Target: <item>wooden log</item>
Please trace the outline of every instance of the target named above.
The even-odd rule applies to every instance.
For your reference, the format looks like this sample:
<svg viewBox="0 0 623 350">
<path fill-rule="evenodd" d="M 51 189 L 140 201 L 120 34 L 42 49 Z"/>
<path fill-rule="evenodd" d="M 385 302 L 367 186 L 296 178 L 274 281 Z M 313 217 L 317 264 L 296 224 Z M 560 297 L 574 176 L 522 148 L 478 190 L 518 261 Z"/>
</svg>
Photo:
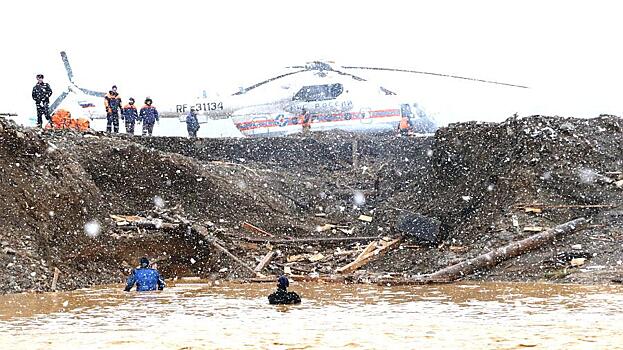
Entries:
<svg viewBox="0 0 623 350">
<path fill-rule="evenodd" d="M 239 238 L 249 242 L 260 243 L 282 244 L 303 243 L 326 242 L 338 242 L 361 241 L 366 241 L 375 240 L 379 238 L 378 236 L 351 237 L 307 237 L 303 238 L 283 239 L 260 238 L 241 236 Z"/>
<path fill-rule="evenodd" d="M 262 235 L 270 237 L 275 237 L 274 235 L 266 231 L 247 222 L 243 222 L 242 227 L 248 231 L 261 234 Z"/>
<path fill-rule="evenodd" d="M 478 270 L 488 269 L 503 261 L 523 254 L 529 251 L 539 248 L 558 237 L 584 228 L 588 222 L 585 218 L 578 218 L 543 232 L 536 234 L 524 239 L 494 250 L 487 253 L 451 266 L 447 267 L 429 275 L 422 276 L 422 279 L 434 282 L 445 282 L 457 280 Z"/>
<path fill-rule="evenodd" d="M 179 224 L 163 223 L 142 222 L 140 223 L 133 223 L 129 225 L 117 226 L 116 229 L 127 230 L 134 230 L 138 228 L 148 229 L 153 230 L 176 230 L 179 226 Z"/>
<path fill-rule="evenodd" d="M 250 272 L 258 277 L 264 277 L 264 275 L 256 271 L 239 258 L 230 252 L 216 241 L 215 237 L 211 236 L 206 228 L 199 225 L 192 225 L 190 229 L 194 231 L 198 234 L 206 238 L 206 241 L 216 248 L 224 253 L 228 256 L 233 260 Z"/>
<path fill-rule="evenodd" d="M 365 265 L 374 259 L 379 257 L 386 253 L 389 250 L 401 242 L 402 238 L 398 238 L 388 242 L 381 240 L 378 242 L 381 244 L 376 244 L 376 249 L 364 255 L 360 254 L 354 261 L 348 264 L 337 269 L 336 272 L 344 274 L 350 273 L 356 270 Z"/>
<path fill-rule="evenodd" d="M 268 263 L 272 260 L 276 253 L 273 251 L 269 251 L 264 257 L 258 264 L 254 269 L 254 270 L 256 273 L 261 272 Z"/>
<path fill-rule="evenodd" d="M 323 282 L 344 283 L 347 277 L 343 275 L 321 275 L 317 276 L 301 275 L 289 275 L 288 278 L 293 281 L 300 282 Z M 273 283 L 277 281 L 278 275 L 273 277 L 267 277 L 253 278 L 234 280 L 234 282 L 245 283 Z"/>
<path fill-rule="evenodd" d="M 557 205 L 551 204 L 553 205 L 543 204 L 519 204 L 514 206 L 515 208 L 520 209 L 532 209 L 530 210 L 537 209 L 579 209 L 602 208 L 614 208 L 619 205 L 613 204 L 605 204 L 583 205 Z"/>
<path fill-rule="evenodd" d="M 263 277 L 262 273 L 257 272 L 252 268 L 250 267 L 239 258 L 237 257 L 222 246 L 214 240 L 209 240 L 209 243 L 224 253 L 239 264 L 240 265 L 255 275 L 259 277 Z"/>
<path fill-rule="evenodd" d="M 52 278 L 51 289 L 52 291 L 56 291 L 58 279 L 60 274 L 60 270 L 56 267 L 54 269 L 53 280 Z"/>
</svg>

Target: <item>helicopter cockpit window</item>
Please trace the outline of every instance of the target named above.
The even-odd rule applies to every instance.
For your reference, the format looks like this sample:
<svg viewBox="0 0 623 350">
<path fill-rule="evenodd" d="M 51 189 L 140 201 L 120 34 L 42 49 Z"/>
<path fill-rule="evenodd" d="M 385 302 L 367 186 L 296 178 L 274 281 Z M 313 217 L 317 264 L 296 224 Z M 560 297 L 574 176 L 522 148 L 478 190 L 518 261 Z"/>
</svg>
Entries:
<svg viewBox="0 0 623 350">
<path fill-rule="evenodd" d="M 307 102 L 314 101 L 318 101 L 334 99 L 343 93 L 343 84 L 337 83 L 335 84 L 318 85 L 308 86 L 304 86 L 294 95 L 293 100 L 298 101 L 303 101 Z"/>
<path fill-rule="evenodd" d="M 343 88 L 342 84 L 336 83 L 338 84 L 332 84 L 330 87 L 330 91 L 332 98 L 335 98 L 342 94 L 343 90 Z"/>
</svg>

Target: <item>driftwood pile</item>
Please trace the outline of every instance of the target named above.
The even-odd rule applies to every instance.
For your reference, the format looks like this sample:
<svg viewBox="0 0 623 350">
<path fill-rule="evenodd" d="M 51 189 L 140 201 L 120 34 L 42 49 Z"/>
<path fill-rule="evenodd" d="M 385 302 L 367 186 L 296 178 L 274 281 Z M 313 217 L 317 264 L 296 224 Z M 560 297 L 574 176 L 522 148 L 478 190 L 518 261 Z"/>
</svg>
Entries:
<svg viewBox="0 0 623 350">
<path fill-rule="evenodd" d="M 259 234 L 265 237 L 253 237 L 241 235 L 234 238 L 253 244 L 262 244 L 269 249 L 255 264 L 249 264 L 248 257 L 239 257 L 229 251 L 222 242 L 205 227 L 192 222 L 179 215 L 166 210 L 160 210 L 154 213 L 158 218 L 122 215 L 110 215 L 119 227 L 125 229 L 139 229 L 178 230 L 182 227 L 201 236 L 213 247 L 227 256 L 255 277 L 248 280 L 255 282 L 274 281 L 274 277 L 268 277 L 262 273 L 271 263 L 295 280 L 313 280 L 344 281 L 354 272 L 374 260 L 379 258 L 402 243 L 403 237 L 377 237 L 373 236 L 357 237 L 316 237 L 280 238 L 252 224 L 245 222 L 240 227 L 249 232 Z M 581 229 L 587 226 L 588 221 L 583 218 L 578 218 L 545 231 L 537 233 L 527 238 L 440 270 L 430 274 L 413 276 L 409 278 L 380 278 L 375 281 L 384 284 L 412 284 L 447 283 L 461 279 L 475 272 L 488 269 L 503 261 L 523 254 L 532 250 L 537 249 L 561 236 Z M 282 245 L 290 246 L 305 243 L 333 244 L 345 242 L 370 242 L 361 249 L 345 250 L 338 249 L 331 254 L 319 252 L 280 256 L 281 252 L 274 247 Z M 340 261 L 349 256 L 355 256 L 353 260 L 334 269 L 330 272 L 322 275 L 315 270 L 296 266 L 299 262 L 315 263 L 328 260 Z M 295 274 L 292 270 L 308 274 Z M 275 262 L 275 258 L 280 258 L 282 262 Z"/>
</svg>

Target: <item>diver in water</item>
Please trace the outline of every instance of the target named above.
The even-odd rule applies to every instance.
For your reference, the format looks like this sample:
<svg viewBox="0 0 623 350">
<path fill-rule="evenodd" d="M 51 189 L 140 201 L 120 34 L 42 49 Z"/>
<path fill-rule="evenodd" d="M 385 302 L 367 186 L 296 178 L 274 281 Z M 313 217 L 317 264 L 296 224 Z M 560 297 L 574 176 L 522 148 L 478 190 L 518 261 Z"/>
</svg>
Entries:
<svg viewBox="0 0 623 350">
<path fill-rule="evenodd" d="M 285 276 L 280 276 L 278 280 L 277 289 L 276 291 L 268 296 L 269 304 L 297 304 L 301 303 L 301 298 L 297 293 L 293 292 L 288 292 L 287 289 L 289 286 L 289 279 Z"/>
</svg>

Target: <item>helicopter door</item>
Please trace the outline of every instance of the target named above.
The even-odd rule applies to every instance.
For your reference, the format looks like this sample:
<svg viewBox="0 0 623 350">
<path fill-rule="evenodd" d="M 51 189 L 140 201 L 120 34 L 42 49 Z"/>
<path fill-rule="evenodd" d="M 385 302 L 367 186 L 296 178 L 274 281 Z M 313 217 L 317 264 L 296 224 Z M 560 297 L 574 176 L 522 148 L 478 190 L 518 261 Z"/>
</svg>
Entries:
<svg viewBox="0 0 623 350">
<path fill-rule="evenodd" d="M 409 104 L 401 104 L 401 115 L 402 117 L 406 117 L 410 119 L 414 116 L 413 115 L 411 108 Z"/>
<path fill-rule="evenodd" d="M 261 116 L 257 116 L 252 118 L 252 125 L 258 125 L 263 124 L 263 122 L 265 119 L 266 118 Z M 264 133 L 259 131 L 261 129 L 259 128 L 253 128 L 251 134 L 254 135 L 262 133 Z M 267 130 L 268 135 L 270 135 L 270 130 L 268 127 Z"/>
<path fill-rule="evenodd" d="M 360 112 L 361 117 L 360 122 L 363 124 L 371 124 L 372 122 L 372 120 L 370 116 L 370 108 L 363 108 L 365 109 L 361 109 Z"/>
</svg>

